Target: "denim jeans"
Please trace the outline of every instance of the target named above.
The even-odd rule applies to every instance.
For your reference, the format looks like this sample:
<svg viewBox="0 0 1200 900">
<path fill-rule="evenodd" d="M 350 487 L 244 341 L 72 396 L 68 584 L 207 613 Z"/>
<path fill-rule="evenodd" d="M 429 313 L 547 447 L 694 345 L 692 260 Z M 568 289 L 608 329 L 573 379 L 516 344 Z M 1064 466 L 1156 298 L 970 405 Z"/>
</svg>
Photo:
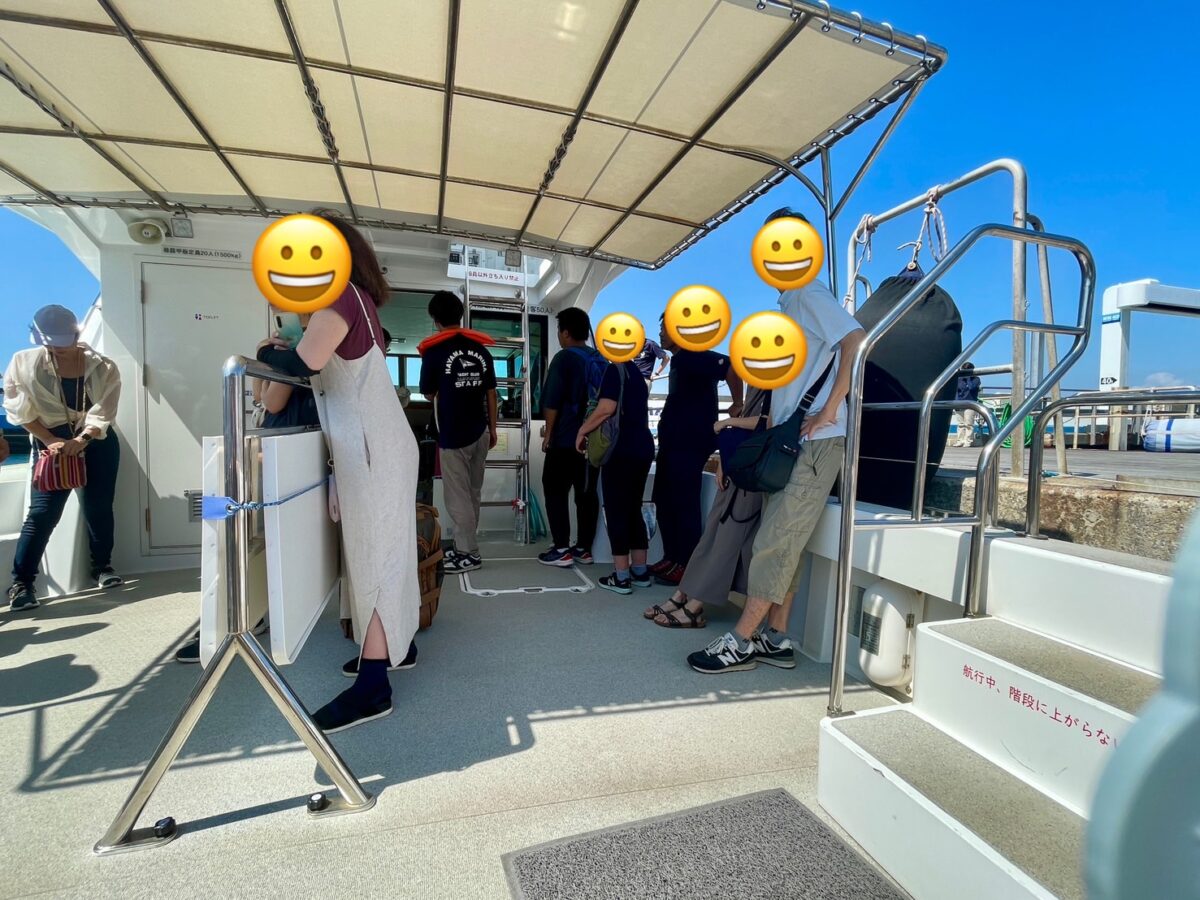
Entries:
<svg viewBox="0 0 1200 900">
<path fill-rule="evenodd" d="M 82 510 L 88 530 L 92 569 L 94 573 L 110 565 L 114 539 L 113 505 L 120 454 L 117 436 L 110 430 L 105 439 L 92 441 L 84 451 L 87 485 L 80 489 Z M 42 556 L 65 507 L 70 492 L 65 490 L 46 492 L 33 487 L 29 511 L 22 527 L 16 550 L 12 575 L 14 582 L 34 583 Z M 50 430 L 58 437 L 69 438 L 72 432 L 67 425 Z M 32 442 L 32 456 L 35 461 L 43 445 L 34 438 Z"/>
</svg>

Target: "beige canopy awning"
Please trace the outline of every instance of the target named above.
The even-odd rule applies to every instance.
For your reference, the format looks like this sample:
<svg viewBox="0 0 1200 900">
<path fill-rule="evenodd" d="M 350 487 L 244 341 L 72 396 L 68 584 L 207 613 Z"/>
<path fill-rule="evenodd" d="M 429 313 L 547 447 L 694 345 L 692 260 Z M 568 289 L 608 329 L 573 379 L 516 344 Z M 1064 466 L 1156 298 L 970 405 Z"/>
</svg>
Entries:
<svg viewBox="0 0 1200 900">
<path fill-rule="evenodd" d="M 945 59 L 939 47 L 819 3 L 739 0 L 143 0 L 0 0 L 0 202 L 277 215 L 328 205 L 361 222 L 595 257 L 643 267 L 660 266 L 786 176 L 773 159 L 803 165 L 884 108 L 914 91 Z"/>
</svg>

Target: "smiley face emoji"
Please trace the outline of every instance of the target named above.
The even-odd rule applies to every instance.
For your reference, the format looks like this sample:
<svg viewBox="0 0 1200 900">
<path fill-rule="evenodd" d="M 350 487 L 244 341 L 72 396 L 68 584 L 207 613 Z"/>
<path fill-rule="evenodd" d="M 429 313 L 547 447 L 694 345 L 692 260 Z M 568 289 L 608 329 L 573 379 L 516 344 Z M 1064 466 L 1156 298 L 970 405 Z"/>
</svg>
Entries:
<svg viewBox="0 0 1200 900">
<path fill-rule="evenodd" d="M 753 386 L 765 390 L 777 389 L 791 382 L 803 370 L 807 355 L 807 345 L 803 332 L 793 319 L 779 312 L 760 312 L 749 317 L 734 330 L 730 345 L 730 357 L 735 370 L 742 379 Z"/>
<path fill-rule="evenodd" d="M 824 248 L 821 238 L 811 224 L 796 217 L 784 217 L 769 222 L 761 228 L 752 242 L 751 258 L 758 275 L 768 284 L 782 291 L 798 288 L 807 284 L 817 276 L 824 262 Z"/>
<path fill-rule="evenodd" d="M 710 350 L 722 341 L 731 327 L 731 313 L 728 303 L 720 293 L 706 286 L 695 285 L 684 288 L 673 295 L 667 305 L 664 315 L 664 325 L 671 340 L 681 349 L 697 351 Z"/>
<path fill-rule="evenodd" d="M 595 333 L 597 348 L 605 358 L 614 363 L 623 363 L 633 359 L 642 351 L 645 341 L 645 333 L 643 325 L 632 315 L 618 312 L 606 316 L 600 323 Z"/>
<path fill-rule="evenodd" d="M 349 247 L 341 232 L 325 219 L 310 215 L 289 215 L 269 225 L 260 236 L 255 246 L 252 259 L 252 271 L 259 290 L 273 306 L 295 313 L 311 313 L 331 305 L 347 287 L 351 269 L 351 255 Z"/>
</svg>

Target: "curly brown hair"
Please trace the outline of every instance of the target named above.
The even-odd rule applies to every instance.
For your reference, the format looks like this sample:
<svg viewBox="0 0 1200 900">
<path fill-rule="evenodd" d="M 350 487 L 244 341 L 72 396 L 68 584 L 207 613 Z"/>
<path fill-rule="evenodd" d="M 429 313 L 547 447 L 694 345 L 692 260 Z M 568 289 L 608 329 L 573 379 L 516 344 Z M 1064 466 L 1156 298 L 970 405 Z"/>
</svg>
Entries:
<svg viewBox="0 0 1200 900">
<path fill-rule="evenodd" d="M 377 309 L 389 300 L 390 290 L 372 245 L 354 225 L 344 219 L 337 211 L 326 209 L 313 210 L 310 214 L 325 219 L 343 235 L 351 251 L 352 267 L 350 279 L 354 284 L 363 289 L 371 296 Z"/>
</svg>

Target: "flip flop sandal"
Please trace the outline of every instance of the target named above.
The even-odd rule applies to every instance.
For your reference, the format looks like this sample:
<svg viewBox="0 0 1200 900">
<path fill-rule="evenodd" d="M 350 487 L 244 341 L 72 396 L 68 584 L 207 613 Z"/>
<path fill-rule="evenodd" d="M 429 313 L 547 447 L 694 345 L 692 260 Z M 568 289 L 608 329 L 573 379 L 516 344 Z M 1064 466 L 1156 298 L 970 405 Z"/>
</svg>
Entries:
<svg viewBox="0 0 1200 900">
<path fill-rule="evenodd" d="M 689 629 L 706 627 L 707 623 L 702 608 L 700 612 L 694 612 L 684 606 L 679 608 L 686 615 L 690 621 L 681 621 L 674 617 L 674 615 L 664 613 L 667 620 L 665 623 L 659 622 L 657 618 L 653 620 L 656 625 L 667 628 L 682 628 Z"/>
</svg>

